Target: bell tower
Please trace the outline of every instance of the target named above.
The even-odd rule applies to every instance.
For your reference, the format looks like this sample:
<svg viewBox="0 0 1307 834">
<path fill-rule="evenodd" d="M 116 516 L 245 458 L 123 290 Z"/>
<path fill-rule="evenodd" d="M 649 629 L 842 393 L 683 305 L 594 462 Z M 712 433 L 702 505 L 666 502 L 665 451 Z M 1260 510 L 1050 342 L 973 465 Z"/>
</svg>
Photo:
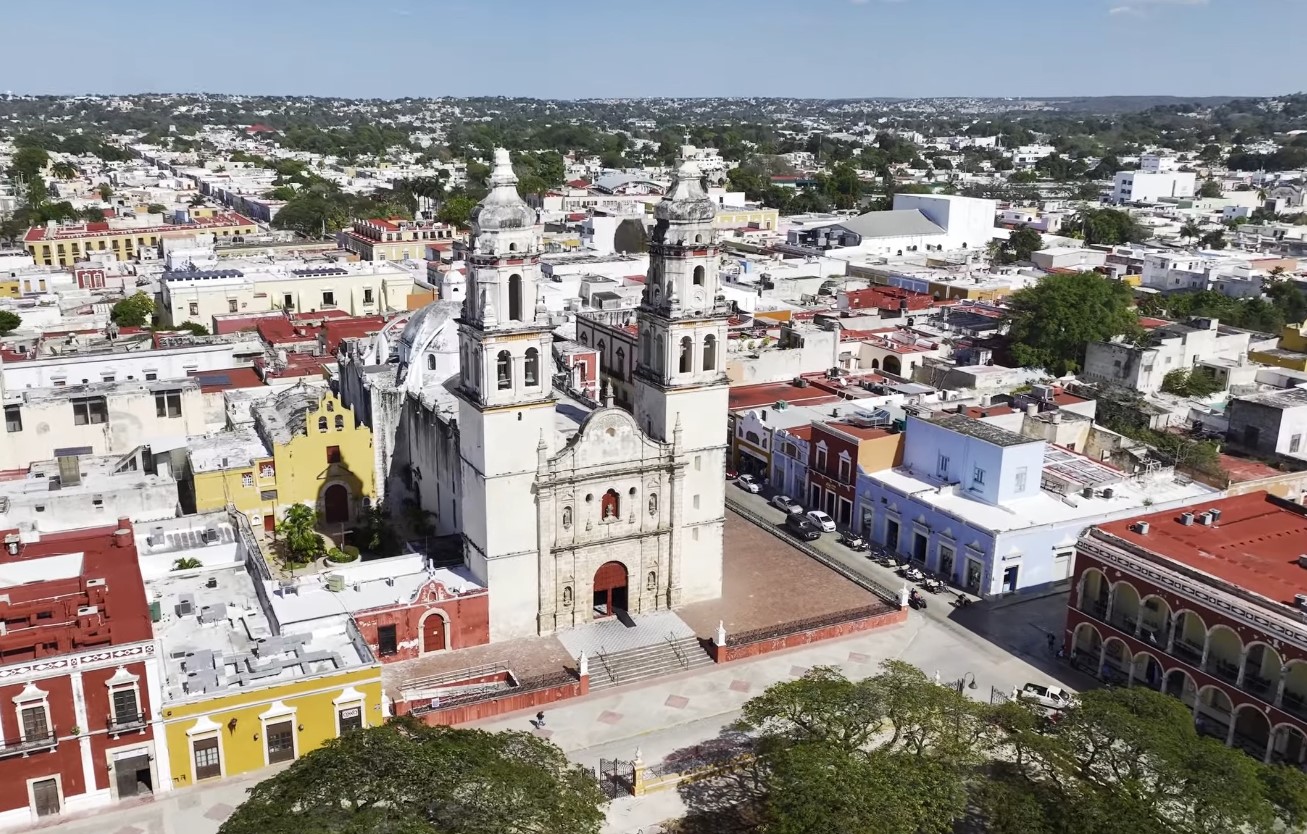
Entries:
<svg viewBox="0 0 1307 834">
<path fill-rule="evenodd" d="M 535 212 L 520 198 L 508 151 L 496 149 L 489 193 L 472 212 L 465 298 L 459 324 L 460 376 L 453 390 L 458 398 L 465 562 L 475 575 L 490 588 L 491 640 L 535 635 L 540 544 L 533 506 L 537 456 L 542 443 L 552 450 L 555 430 L 552 390 L 553 363 L 550 324 L 540 296 L 540 246 Z"/>
<path fill-rule="evenodd" d="M 680 536 L 683 588 L 673 588 L 673 605 L 720 597 L 728 393 L 725 359 L 728 310 L 719 288 L 719 251 L 715 245 L 714 222 L 718 208 L 705 190 L 701 171 L 692 160 L 683 160 L 664 199 L 655 208 L 655 224 L 649 247 L 650 264 L 641 305 L 638 310 L 639 350 L 636 372 L 635 416 L 641 428 L 651 437 L 669 443 L 678 434 L 685 475 L 681 512 L 685 529 Z"/>
</svg>

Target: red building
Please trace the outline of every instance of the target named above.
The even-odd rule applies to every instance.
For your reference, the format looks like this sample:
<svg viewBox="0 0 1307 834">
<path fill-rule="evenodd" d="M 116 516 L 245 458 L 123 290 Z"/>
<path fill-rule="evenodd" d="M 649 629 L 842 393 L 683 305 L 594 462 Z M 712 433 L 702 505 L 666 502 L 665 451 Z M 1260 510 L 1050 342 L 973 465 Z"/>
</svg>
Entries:
<svg viewBox="0 0 1307 834">
<path fill-rule="evenodd" d="M 411 595 L 393 604 L 353 611 L 352 615 L 361 635 L 376 657 L 384 663 L 406 660 L 434 653 L 462 649 L 489 643 L 489 603 L 487 590 L 448 570 L 435 569 Z M 405 584 L 406 577 L 395 578 L 396 585 Z"/>
<path fill-rule="evenodd" d="M 1201 511 L 1157 513 L 1095 527 L 1077 545 L 1073 592 L 1069 601 L 1064 646 L 1078 666 L 1108 680 L 1165 691 L 1193 709 L 1198 730 L 1268 761 L 1307 763 L 1307 508 L 1260 492 L 1217 500 Z"/>
<path fill-rule="evenodd" d="M 899 465 L 902 461 L 903 434 L 884 429 L 845 422 L 813 422 L 808 444 L 807 499 L 809 509 L 822 509 L 842 528 L 852 528 L 859 466 L 866 471 L 877 471 Z"/>
<path fill-rule="evenodd" d="M 41 536 L 39 540 L 24 541 L 15 530 L 4 534 L 4 549 L 0 554 L 0 599 L 5 628 L 0 633 L 0 826 L 26 824 L 43 817 L 154 791 L 159 785 L 159 774 L 167 774 L 165 745 L 155 746 L 151 725 L 152 704 L 161 680 L 152 627 L 130 521 L 121 518 L 116 525 Z"/>
</svg>

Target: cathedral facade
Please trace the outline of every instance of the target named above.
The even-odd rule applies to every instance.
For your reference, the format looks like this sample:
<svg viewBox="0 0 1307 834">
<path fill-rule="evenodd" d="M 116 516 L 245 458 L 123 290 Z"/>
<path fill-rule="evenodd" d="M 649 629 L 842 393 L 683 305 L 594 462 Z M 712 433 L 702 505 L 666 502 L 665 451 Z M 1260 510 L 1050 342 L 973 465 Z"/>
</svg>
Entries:
<svg viewBox="0 0 1307 834">
<path fill-rule="evenodd" d="M 448 304 L 424 314 L 400 337 L 399 377 L 391 388 L 404 397 L 403 409 L 420 409 L 425 417 L 397 419 L 401 427 L 427 426 L 445 439 L 438 443 L 400 438 L 395 455 L 409 473 L 420 471 L 424 493 L 432 479 L 456 499 L 441 526 L 461 534 L 465 566 L 488 590 L 491 642 L 550 633 L 624 611 L 632 616 L 721 596 L 728 386 L 724 368 L 728 311 L 718 291 L 718 255 L 713 234 L 714 207 L 693 162 L 682 163 L 665 198 L 656 206 L 648 276 L 637 318 L 639 353 L 632 410 L 615 407 L 610 395 L 595 409 L 560 394 L 555 385 L 556 361 L 553 327 L 541 297 L 541 243 L 533 211 L 520 197 L 507 151 L 498 150 L 487 195 L 474 211 L 461 312 L 450 318 Z M 437 372 L 451 349 L 456 328 L 458 369 L 434 392 L 413 381 Z M 427 461 L 421 447 L 446 449 Z"/>
</svg>

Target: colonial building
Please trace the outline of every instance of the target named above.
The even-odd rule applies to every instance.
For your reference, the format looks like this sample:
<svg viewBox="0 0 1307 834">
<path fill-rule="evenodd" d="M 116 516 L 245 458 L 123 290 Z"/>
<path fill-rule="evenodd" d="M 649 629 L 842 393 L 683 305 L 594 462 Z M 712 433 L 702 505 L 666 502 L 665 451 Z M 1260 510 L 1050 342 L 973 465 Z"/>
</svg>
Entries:
<svg viewBox="0 0 1307 834">
<path fill-rule="evenodd" d="M 401 335 L 393 362 L 385 333 L 367 350 L 342 355 L 341 394 L 378 436 L 393 430 L 389 465 L 381 463 L 390 495 L 411 499 L 435 518 L 436 531 L 462 534 L 465 564 L 475 582 L 489 589 L 489 638 L 493 641 L 547 633 L 624 611 L 637 614 L 720 596 L 727 396 L 724 362 L 727 308 L 718 290 L 713 224 L 716 212 L 692 163 L 683 164 L 667 195 L 656 207 L 648 279 L 638 312 L 630 410 L 617 408 L 610 393 L 598 409 L 556 388 L 553 325 L 543 304 L 540 236 L 534 212 L 520 197 L 507 151 L 498 151 L 487 197 L 473 213 L 463 306 L 455 320 L 442 301 L 415 315 Z M 443 348 L 456 329 L 457 353 Z"/>
<path fill-rule="evenodd" d="M 1307 762 L 1307 597 L 1302 593 L 1307 572 L 1307 509 L 1260 492 L 1212 501 L 1185 512 L 1159 512 L 1096 526 L 1077 543 L 1074 590 L 1068 605 L 1064 645 L 1079 666 L 1106 679 L 1131 686 L 1146 686 L 1181 699 L 1193 712 L 1199 731 L 1262 759 L 1301 765 Z"/>
<path fill-rule="evenodd" d="M 434 221 L 405 220 L 401 218 L 353 219 L 351 230 L 342 231 L 339 235 L 339 242 L 345 250 L 357 254 L 364 260 L 419 260 L 425 258 L 428 247 L 434 244 L 443 248 L 452 248 L 455 235 L 454 226 Z"/>
</svg>

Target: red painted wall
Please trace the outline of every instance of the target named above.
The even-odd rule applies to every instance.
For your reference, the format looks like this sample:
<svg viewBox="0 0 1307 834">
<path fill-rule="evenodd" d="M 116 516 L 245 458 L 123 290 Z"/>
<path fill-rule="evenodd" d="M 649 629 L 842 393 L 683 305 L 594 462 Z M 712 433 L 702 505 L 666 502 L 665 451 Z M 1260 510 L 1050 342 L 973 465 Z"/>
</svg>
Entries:
<svg viewBox="0 0 1307 834">
<path fill-rule="evenodd" d="M 0 758 L 0 812 L 29 807 L 26 780 L 46 776 L 60 775 L 64 797 L 81 794 L 87 791 L 84 781 L 79 743 L 69 735 L 75 723 L 71 680 L 66 675 L 33 682 L 38 688 L 48 693 L 49 719 L 53 730 L 62 739 L 55 750 Z M 0 686 L 0 720 L 6 745 L 17 744 L 21 736 L 16 709 L 12 699 L 25 689 L 25 684 Z"/>
<path fill-rule="evenodd" d="M 107 750 L 144 743 L 153 738 L 152 725 L 148 724 L 142 729 L 109 735 L 107 722 L 111 708 L 111 700 L 106 682 L 116 674 L 117 667 L 84 671 L 82 685 L 86 706 L 96 784 L 95 789 L 106 789 L 110 787 L 110 776 L 107 766 Z M 126 671 L 138 677 L 137 684 L 139 709 L 148 717 L 152 712 L 146 680 L 145 664 L 139 662 L 125 665 Z"/>
<path fill-rule="evenodd" d="M 356 613 L 355 620 L 360 632 L 375 656 L 382 662 L 393 662 L 415 658 L 422 654 L 422 637 L 420 625 L 424 614 L 433 609 L 439 609 L 446 614 L 449 649 L 453 650 L 487 644 L 489 640 L 489 607 L 488 594 L 483 591 L 464 597 L 452 596 L 440 583 L 433 581 L 423 587 L 413 604 L 366 610 Z M 396 625 L 398 653 L 381 657 L 378 640 L 378 628 L 385 625 Z"/>
<path fill-rule="evenodd" d="M 883 614 L 745 644 L 720 647 L 710 643 L 708 650 L 715 662 L 725 663 L 805 645 L 823 640 L 836 638 L 904 622 L 907 618 L 907 608 Z"/>
<path fill-rule="evenodd" d="M 508 713 L 537 707 L 587 694 L 589 690 L 587 677 L 574 682 L 553 687 L 512 694 L 501 697 L 429 712 L 420 716 L 421 720 L 428 725 L 453 725 L 486 719 Z M 401 705 L 396 704 L 396 712 L 401 715 Z"/>
</svg>

